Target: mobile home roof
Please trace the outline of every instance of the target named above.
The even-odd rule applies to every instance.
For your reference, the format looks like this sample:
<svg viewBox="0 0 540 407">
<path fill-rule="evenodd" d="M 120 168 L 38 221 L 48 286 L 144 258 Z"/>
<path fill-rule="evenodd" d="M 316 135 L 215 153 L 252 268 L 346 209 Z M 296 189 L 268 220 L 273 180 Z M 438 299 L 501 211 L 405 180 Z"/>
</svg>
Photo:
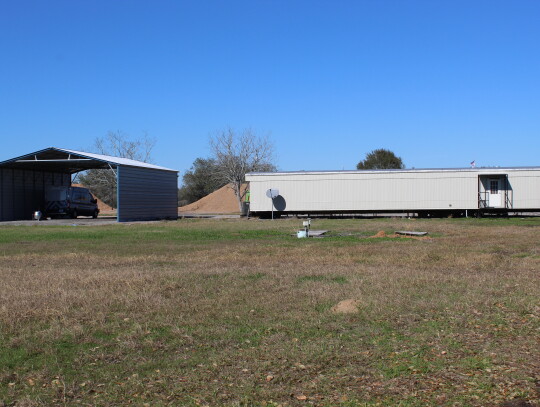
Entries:
<svg viewBox="0 0 540 407">
<path fill-rule="evenodd" d="M 422 172 L 477 172 L 486 173 L 492 171 L 496 172 L 513 171 L 540 170 L 540 166 L 525 166 L 521 167 L 487 167 L 465 168 L 436 168 L 414 169 L 416 168 L 408 169 L 389 169 L 367 170 L 331 170 L 309 171 L 290 171 L 268 172 L 251 172 L 246 175 L 253 176 L 262 175 L 266 176 L 279 175 L 298 175 L 307 174 L 311 175 L 322 174 L 337 174 L 344 173 L 348 174 L 377 173 L 392 173 L 415 172 L 421 173 Z"/>
</svg>

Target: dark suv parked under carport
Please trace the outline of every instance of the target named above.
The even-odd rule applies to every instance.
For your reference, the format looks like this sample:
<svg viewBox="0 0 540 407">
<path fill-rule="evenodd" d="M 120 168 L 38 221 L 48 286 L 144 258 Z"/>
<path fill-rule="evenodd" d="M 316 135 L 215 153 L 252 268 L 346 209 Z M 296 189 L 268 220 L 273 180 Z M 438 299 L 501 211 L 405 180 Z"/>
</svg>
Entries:
<svg viewBox="0 0 540 407">
<path fill-rule="evenodd" d="M 45 193 L 45 217 L 50 217 L 69 216 L 76 219 L 78 215 L 86 216 L 91 216 L 96 219 L 99 213 L 99 209 L 97 205 L 97 201 L 87 188 L 79 187 L 54 186 L 48 188 Z"/>
</svg>

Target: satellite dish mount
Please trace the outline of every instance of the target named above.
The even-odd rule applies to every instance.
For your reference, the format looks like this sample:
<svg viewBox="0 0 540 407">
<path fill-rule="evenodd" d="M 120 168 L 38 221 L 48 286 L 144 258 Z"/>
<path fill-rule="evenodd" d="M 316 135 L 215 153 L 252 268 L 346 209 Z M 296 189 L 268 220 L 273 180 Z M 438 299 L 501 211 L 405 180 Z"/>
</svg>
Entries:
<svg viewBox="0 0 540 407">
<path fill-rule="evenodd" d="M 272 221 L 274 218 L 273 212 L 274 210 L 274 199 L 279 196 L 279 190 L 275 189 L 268 189 L 266 192 L 266 196 L 271 199 L 271 203 Z"/>
</svg>

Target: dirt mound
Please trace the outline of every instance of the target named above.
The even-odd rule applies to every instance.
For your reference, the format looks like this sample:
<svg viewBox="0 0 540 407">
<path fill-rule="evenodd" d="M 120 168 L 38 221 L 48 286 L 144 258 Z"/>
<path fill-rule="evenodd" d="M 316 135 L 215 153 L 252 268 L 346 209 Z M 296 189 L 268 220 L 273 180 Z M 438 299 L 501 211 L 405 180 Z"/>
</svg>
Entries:
<svg viewBox="0 0 540 407">
<path fill-rule="evenodd" d="M 93 193 L 91 189 L 90 190 L 90 191 L 94 196 L 97 200 L 97 204 L 100 211 L 100 214 L 110 213 L 114 213 L 117 211 L 116 210 L 105 203 L 98 197 Z M 79 187 L 83 187 L 87 188 L 84 185 L 80 184 L 72 184 L 72 186 Z"/>
<path fill-rule="evenodd" d="M 352 299 L 348 299 L 340 302 L 331 308 L 331 311 L 335 313 L 342 313 L 347 314 L 356 313 L 359 311 L 360 301 Z"/>
<path fill-rule="evenodd" d="M 231 185 L 226 185 L 195 202 L 179 208 L 179 212 L 201 213 L 208 214 L 229 214 L 240 213 L 240 211 L 237 198 Z M 246 185 L 242 187 L 245 189 Z"/>
</svg>

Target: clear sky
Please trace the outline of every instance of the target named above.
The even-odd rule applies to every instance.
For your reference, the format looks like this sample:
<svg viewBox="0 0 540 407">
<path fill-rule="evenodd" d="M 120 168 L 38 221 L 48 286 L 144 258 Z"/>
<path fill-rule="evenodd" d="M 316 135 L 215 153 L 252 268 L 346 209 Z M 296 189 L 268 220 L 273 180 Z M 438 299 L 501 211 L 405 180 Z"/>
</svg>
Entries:
<svg viewBox="0 0 540 407">
<path fill-rule="evenodd" d="M 208 137 L 225 128 L 251 128 L 259 134 L 271 136 L 276 148 L 276 163 L 281 170 L 318 170 L 353 169 L 369 150 L 387 147 L 403 158 L 407 168 L 465 167 L 474 159 L 478 166 L 513 166 L 540 165 L 540 1 L 373 0 L 303 1 L 232 0 L 222 1 L 52 0 L 48 1 L 0 0 L 0 161 L 50 146 L 88 150 L 95 138 L 117 130 L 136 138 L 146 133 L 158 140 L 153 155 L 156 164 L 185 171 L 197 157 L 209 157 Z"/>
</svg>

